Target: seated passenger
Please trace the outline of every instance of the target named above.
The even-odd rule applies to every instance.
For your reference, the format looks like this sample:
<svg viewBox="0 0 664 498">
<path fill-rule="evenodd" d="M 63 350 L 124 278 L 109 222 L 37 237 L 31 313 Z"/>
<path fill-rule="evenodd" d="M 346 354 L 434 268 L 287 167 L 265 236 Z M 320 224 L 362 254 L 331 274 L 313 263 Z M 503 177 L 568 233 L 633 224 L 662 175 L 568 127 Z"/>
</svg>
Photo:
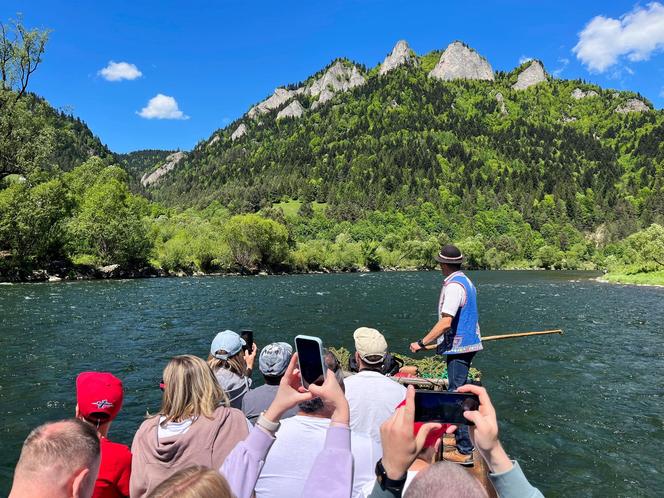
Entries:
<svg viewBox="0 0 664 498">
<path fill-rule="evenodd" d="M 335 411 L 335 406 L 317 397 L 299 404 L 300 409 L 296 416 L 283 420 L 277 437 L 267 457 L 256 486 L 256 498 L 280 498 L 304 496 L 303 491 L 309 473 L 316 457 L 326 445 L 326 435 Z M 366 435 L 351 432 L 351 450 L 355 464 L 352 488 L 352 497 L 362 496 L 362 488 L 374 480 L 374 465 L 380 455 L 380 448 Z M 344 379 L 337 360 L 332 353 L 325 352 L 325 362 L 329 369 L 327 375 L 334 375 L 339 386 L 343 391 Z"/>
<path fill-rule="evenodd" d="M 31 431 L 24 442 L 19 459 L 14 471 L 14 478 L 9 498 L 20 498 L 47 497 L 52 498 L 90 498 L 93 493 L 100 463 L 100 441 L 94 428 L 88 424 L 77 419 L 46 423 Z"/>
<path fill-rule="evenodd" d="M 120 411 L 123 400 L 123 386 L 121 381 L 111 373 L 97 372 L 83 372 L 76 378 L 76 392 L 77 396 L 76 417 L 95 427 L 101 443 L 101 463 L 92 498 L 105 498 L 128 497 L 131 468 L 131 453 L 128 447 L 119 443 L 111 442 L 108 438 L 108 433 L 112 422 Z"/>
<path fill-rule="evenodd" d="M 250 390 L 244 397 L 242 401 L 242 410 L 250 422 L 254 424 L 261 413 L 265 411 L 270 405 L 276 396 L 280 382 L 290 362 L 293 352 L 291 345 L 284 342 L 276 342 L 268 345 L 263 348 L 259 356 L 259 368 L 265 380 L 265 384 L 259 387 Z M 282 416 L 286 418 L 297 414 L 297 408 L 293 407 Z"/>
<path fill-rule="evenodd" d="M 218 382 L 229 398 L 231 408 L 241 409 L 243 397 L 249 390 L 252 383 L 251 376 L 257 348 L 254 343 L 251 352 L 242 349 L 247 343 L 236 333 L 230 330 L 226 330 L 216 335 L 211 345 L 208 363 L 217 378 Z"/>
<path fill-rule="evenodd" d="M 394 408 L 405 398 L 406 388 L 381 373 L 384 359 L 388 349 L 387 343 L 383 335 L 377 330 L 365 327 L 360 327 L 353 334 L 356 349 L 355 356 L 360 372 L 345 379 L 345 393 L 349 403 L 351 412 L 351 429 L 353 433 L 361 433 L 370 435 L 376 444 L 380 444 L 380 425 L 388 419 L 394 412 Z"/>
<path fill-rule="evenodd" d="M 175 356 L 163 371 L 164 389 L 161 408 L 158 414 L 145 420 L 137 431 L 132 444 L 132 474 L 130 489 L 132 498 L 147 496 L 155 487 L 178 470 L 195 465 L 218 469 L 235 446 L 248 435 L 248 422 L 241 411 L 228 407 L 228 400 L 209 366 L 199 358 L 191 355 Z"/>
<path fill-rule="evenodd" d="M 217 471 L 201 466 L 194 466 L 180 470 L 164 481 L 152 491 L 148 498 L 233 498 L 233 494 L 226 479 Z"/>
</svg>

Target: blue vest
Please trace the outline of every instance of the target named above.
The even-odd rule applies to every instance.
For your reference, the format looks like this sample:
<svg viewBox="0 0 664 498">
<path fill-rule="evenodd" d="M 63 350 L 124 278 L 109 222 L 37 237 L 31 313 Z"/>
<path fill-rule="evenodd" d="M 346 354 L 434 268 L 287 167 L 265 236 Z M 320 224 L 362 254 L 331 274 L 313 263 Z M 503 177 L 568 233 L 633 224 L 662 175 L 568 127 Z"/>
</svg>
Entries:
<svg viewBox="0 0 664 498">
<path fill-rule="evenodd" d="M 483 349 L 481 341 L 480 329 L 478 321 L 477 298 L 477 292 L 475 287 L 465 274 L 459 272 L 451 277 L 443 286 L 443 292 L 447 285 L 451 285 L 459 284 L 464 287 L 466 296 L 465 304 L 459 308 L 452 321 L 451 326 L 442 337 L 437 349 L 438 354 L 459 354 L 479 351 Z"/>
</svg>

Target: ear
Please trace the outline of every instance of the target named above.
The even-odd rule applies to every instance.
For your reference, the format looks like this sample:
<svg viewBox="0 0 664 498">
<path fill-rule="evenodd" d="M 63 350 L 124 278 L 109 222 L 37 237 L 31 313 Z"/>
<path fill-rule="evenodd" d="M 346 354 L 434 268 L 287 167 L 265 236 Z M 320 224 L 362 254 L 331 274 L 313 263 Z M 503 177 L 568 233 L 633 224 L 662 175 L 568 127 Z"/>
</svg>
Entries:
<svg viewBox="0 0 664 498">
<path fill-rule="evenodd" d="M 69 496 L 76 498 L 87 498 L 90 496 L 90 492 L 94 489 L 88 483 L 90 475 L 90 469 L 86 468 L 78 469 L 71 480 L 71 490 L 69 490 Z"/>
</svg>

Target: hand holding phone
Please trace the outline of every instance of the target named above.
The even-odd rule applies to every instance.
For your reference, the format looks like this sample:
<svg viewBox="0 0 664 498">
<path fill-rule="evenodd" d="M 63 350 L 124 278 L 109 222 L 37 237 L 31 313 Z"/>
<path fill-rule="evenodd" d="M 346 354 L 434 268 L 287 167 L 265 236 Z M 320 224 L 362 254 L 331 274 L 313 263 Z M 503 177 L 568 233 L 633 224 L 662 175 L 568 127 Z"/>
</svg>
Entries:
<svg viewBox="0 0 664 498">
<path fill-rule="evenodd" d="M 322 385 L 325 379 L 327 369 L 324 363 L 322 342 L 319 338 L 305 335 L 299 335 L 295 337 L 295 344 L 298 355 L 298 359 L 300 374 L 302 381 L 302 386 L 307 390 L 310 384 Z"/>
<path fill-rule="evenodd" d="M 420 422 L 436 422 L 443 423 L 475 425 L 472 421 L 467 419 L 463 416 L 464 411 L 477 411 L 480 405 L 479 399 L 477 395 L 470 393 L 418 390 L 415 394 L 415 421 Z"/>
</svg>

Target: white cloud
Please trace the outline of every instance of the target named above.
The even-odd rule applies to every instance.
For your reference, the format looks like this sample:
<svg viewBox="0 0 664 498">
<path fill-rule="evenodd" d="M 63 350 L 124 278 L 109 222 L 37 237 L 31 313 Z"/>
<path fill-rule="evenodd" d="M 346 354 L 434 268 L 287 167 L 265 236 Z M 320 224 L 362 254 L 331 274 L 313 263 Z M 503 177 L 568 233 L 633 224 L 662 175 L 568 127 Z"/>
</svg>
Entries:
<svg viewBox="0 0 664 498">
<path fill-rule="evenodd" d="M 150 99 L 146 107 L 136 114 L 147 119 L 166 119 L 185 120 L 190 118 L 186 115 L 179 109 L 178 102 L 172 97 L 161 94 L 157 94 L 156 96 Z"/>
<path fill-rule="evenodd" d="M 523 64 L 532 60 L 533 60 L 533 58 L 528 56 L 522 55 L 519 59 L 519 65 Z"/>
<path fill-rule="evenodd" d="M 142 72 L 138 69 L 136 65 L 125 62 L 118 62 L 110 61 L 107 66 L 100 70 L 98 74 L 108 81 L 134 80 L 142 76 Z"/>
<path fill-rule="evenodd" d="M 648 60 L 652 54 L 664 49 L 664 5 L 658 2 L 651 2 L 645 7 L 636 6 L 633 10 L 623 15 L 619 19 L 609 18 L 600 15 L 593 18 L 579 34 L 579 40 L 573 50 L 579 60 L 592 72 L 603 72 L 617 63 L 622 56 L 633 62 Z"/>
<path fill-rule="evenodd" d="M 566 68 L 569 65 L 570 61 L 568 58 L 559 58 L 558 61 L 560 65 L 557 68 L 552 71 L 553 76 L 558 77 Z"/>
</svg>

